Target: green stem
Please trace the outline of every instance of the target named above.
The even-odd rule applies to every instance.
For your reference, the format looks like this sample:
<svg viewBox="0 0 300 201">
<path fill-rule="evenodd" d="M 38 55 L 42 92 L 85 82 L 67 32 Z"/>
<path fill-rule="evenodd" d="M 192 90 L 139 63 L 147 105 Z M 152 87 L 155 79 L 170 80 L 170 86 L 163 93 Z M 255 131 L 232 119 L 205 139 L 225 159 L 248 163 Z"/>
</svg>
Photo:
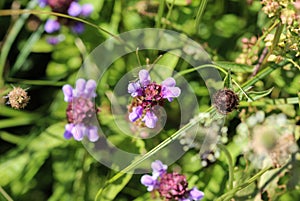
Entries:
<svg viewBox="0 0 300 201">
<path fill-rule="evenodd" d="M 215 200 L 218 201 L 225 201 L 229 200 L 234 197 L 235 194 L 239 191 L 245 188 L 255 181 L 260 178 L 261 174 L 262 175 L 272 167 L 268 167 L 264 169 L 259 172 L 255 175 L 249 179 L 244 183 L 234 188 L 221 196 L 217 199 Z"/>
<path fill-rule="evenodd" d="M 207 1 L 209 0 L 200 0 L 199 8 L 198 8 L 195 24 L 196 32 L 197 34 L 199 29 L 198 28 L 202 17 L 207 4 Z"/>
<path fill-rule="evenodd" d="M 227 186 L 229 186 L 229 190 L 232 190 L 233 189 L 234 173 L 234 166 L 232 157 L 230 153 L 226 147 L 227 146 L 223 146 L 225 145 L 219 143 L 219 144 L 216 145 L 222 150 L 226 157 L 228 161 L 229 173 L 229 182 L 228 180 L 229 185 Z"/>
<path fill-rule="evenodd" d="M 96 201 L 101 194 L 105 188 L 107 186 L 111 183 L 117 180 L 123 176 L 125 174 L 134 170 L 135 166 L 136 167 L 154 154 L 159 152 L 160 150 L 164 148 L 173 141 L 179 137 L 187 132 L 187 130 L 198 124 L 201 120 L 203 118 L 199 117 L 197 117 L 191 121 L 176 132 L 162 142 L 158 145 L 152 149 L 140 158 L 139 158 L 133 162 L 128 166 L 119 172 L 117 174 L 107 181 L 107 182 L 103 187 L 99 189 L 96 195 L 95 200 Z M 214 111 L 212 107 L 210 108 L 209 108 L 207 112 L 212 112 Z"/>
<path fill-rule="evenodd" d="M 173 10 L 175 0 L 173 0 L 171 5 L 169 6 L 168 7 L 169 10 L 168 11 L 167 15 L 165 19 L 167 21 L 169 21 L 169 19 Z M 165 29 L 168 23 L 164 23 L 162 27 L 164 29 Z"/>
<path fill-rule="evenodd" d="M 0 192 L 7 201 L 13 201 L 13 200 L 6 192 L 2 187 L 1 185 L 0 187 Z"/>
<path fill-rule="evenodd" d="M 239 102 L 239 107 L 245 107 L 254 106 L 258 106 L 262 107 L 268 105 L 276 105 L 293 104 L 298 104 L 299 100 L 298 101 L 298 97 L 290 97 L 292 98 L 288 98 L 272 99 L 265 99 L 262 101 L 257 101 L 249 102 L 243 101 Z"/>
<path fill-rule="evenodd" d="M 154 27 L 159 28 L 161 27 L 161 23 L 164 10 L 165 6 L 165 0 L 159 0 L 159 5 L 158 12 L 156 18 L 156 26 Z"/>
<path fill-rule="evenodd" d="M 21 84 L 19 83 L 29 85 L 46 86 L 58 86 L 58 87 L 62 86 L 67 83 L 62 81 L 44 80 L 27 80 L 16 78 L 10 78 L 12 77 L 8 78 L 10 77 L 6 78 L 6 81 L 9 82 L 15 82 L 19 84 Z"/>
</svg>

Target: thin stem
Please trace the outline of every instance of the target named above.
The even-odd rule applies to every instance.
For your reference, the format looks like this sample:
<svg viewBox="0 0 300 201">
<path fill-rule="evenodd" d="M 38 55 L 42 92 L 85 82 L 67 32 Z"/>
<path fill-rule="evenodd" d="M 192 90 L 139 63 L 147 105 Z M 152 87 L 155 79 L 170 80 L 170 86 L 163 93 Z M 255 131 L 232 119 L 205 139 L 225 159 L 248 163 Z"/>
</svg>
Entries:
<svg viewBox="0 0 300 201">
<path fill-rule="evenodd" d="M 209 0 L 201 0 L 199 6 L 197 13 L 195 24 L 196 32 L 197 34 L 199 29 L 198 28 L 202 17 L 207 4 L 207 1 Z"/>
<path fill-rule="evenodd" d="M 169 5 L 170 4 L 166 4 L 168 5 L 168 10 L 169 9 L 166 17 L 165 20 L 170 21 L 168 20 L 173 10 L 175 0 L 173 0 L 170 6 Z M 164 30 L 166 27 L 167 23 L 164 23 L 163 26 Z"/>
<path fill-rule="evenodd" d="M 232 190 L 233 189 L 234 173 L 234 166 L 232 157 L 230 153 L 226 147 L 227 146 L 223 146 L 225 145 L 219 143 L 219 144 L 216 145 L 222 150 L 226 157 L 228 161 L 229 173 L 229 182 L 228 180 L 229 185 L 227 186 L 229 186 L 229 190 Z"/>
<path fill-rule="evenodd" d="M 13 200 L 6 192 L 2 187 L 1 185 L 0 187 L 0 192 L 7 201 L 13 201 Z"/>
<path fill-rule="evenodd" d="M 165 6 L 165 0 L 159 0 L 159 5 L 158 12 L 156 18 L 156 28 L 160 28 L 161 27 L 161 23 L 164 10 Z"/>
</svg>

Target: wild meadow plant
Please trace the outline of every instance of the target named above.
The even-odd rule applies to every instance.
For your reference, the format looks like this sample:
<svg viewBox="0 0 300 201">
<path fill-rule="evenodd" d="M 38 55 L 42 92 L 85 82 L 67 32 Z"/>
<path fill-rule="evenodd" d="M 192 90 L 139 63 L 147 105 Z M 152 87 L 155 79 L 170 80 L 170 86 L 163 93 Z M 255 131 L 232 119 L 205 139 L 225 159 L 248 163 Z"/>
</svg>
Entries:
<svg viewBox="0 0 300 201">
<path fill-rule="evenodd" d="M 300 199 L 300 156 L 299 151 L 300 123 L 300 76 L 299 72 L 300 40 L 300 0 L 294 0 L 191 1 L 179 0 L 129 1 L 55 0 L 0 1 L 0 74 L 0 92 L 2 99 L 0 103 L 0 200 L 31 200 L 126 201 L 163 200 L 167 201 L 246 200 L 279 200 L 292 201 Z"/>
</svg>

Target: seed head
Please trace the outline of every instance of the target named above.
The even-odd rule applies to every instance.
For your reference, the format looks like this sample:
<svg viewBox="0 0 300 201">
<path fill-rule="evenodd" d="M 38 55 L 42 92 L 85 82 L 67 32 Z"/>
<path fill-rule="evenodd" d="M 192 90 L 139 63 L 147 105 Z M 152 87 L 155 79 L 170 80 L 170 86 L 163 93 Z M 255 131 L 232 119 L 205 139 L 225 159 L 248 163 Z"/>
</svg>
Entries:
<svg viewBox="0 0 300 201">
<path fill-rule="evenodd" d="M 239 99 L 238 97 L 232 90 L 228 89 L 224 89 L 217 91 L 213 98 L 213 103 L 219 113 L 224 114 L 224 115 L 229 113 L 236 109 L 239 104 Z"/>
<path fill-rule="evenodd" d="M 17 109 L 21 109 L 25 108 L 25 107 L 28 103 L 30 99 L 30 98 L 25 90 L 19 87 L 14 87 L 12 91 L 10 91 L 8 95 L 4 98 L 8 98 L 8 100 L 7 104 L 10 104 L 12 108 Z"/>
</svg>

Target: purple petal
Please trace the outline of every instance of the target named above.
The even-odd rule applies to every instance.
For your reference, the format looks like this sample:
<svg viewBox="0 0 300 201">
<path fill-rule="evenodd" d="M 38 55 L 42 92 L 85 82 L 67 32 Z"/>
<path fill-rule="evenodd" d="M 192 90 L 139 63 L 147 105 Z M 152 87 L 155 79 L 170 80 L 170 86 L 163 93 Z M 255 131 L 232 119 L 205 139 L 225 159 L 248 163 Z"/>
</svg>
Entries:
<svg viewBox="0 0 300 201">
<path fill-rule="evenodd" d="M 150 78 L 149 72 L 146 70 L 140 70 L 139 73 L 139 79 L 142 86 L 148 86 L 146 85 L 150 84 L 151 79 Z"/>
<path fill-rule="evenodd" d="M 139 83 L 137 82 L 132 82 L 134 83 L 129 83 L 128 88 L 128 93 L 130 93 L 132 97 L 137 97 L 135 96 L 141 95 L 142 90 Z"/>
<path fill-rule="evenodd" d="M 189 198 L 195 201 L 199 201 L 200 200 L 204 197 L 204 193 L 196 188 L 195 186 L 194 188 L 190 190 L 189 194 Z"/>
<path fill-rule="evenodd" d="M 80 14 L 82 10 L 81 5 L 78 3 L 73 1 L 70 5 L 68 9 L 68 14 L 71 16 L 75 16 L 75 17 L 80 15 Z"/>
<path fill-rule="evenodd" d="M 72 31 L 75 33 L 80 34 L 84 31 L 84 24 L 80 22 L 75 23 L 72 27 Z"/>
<path fill-rule="evenodd" d="M 60 25 L 58 21 L 52 19 L 48 19 L 45 24 L 44 27 L 45 31 L 48 33 L 52 33 L 59 30 L 60 29 Z"/>
<path fill-rule="evenodd" d="M 162 82 L 162 84 L 161 85 L 169 87 L 174 87 L 176 85 L 176 81 L 172 78 L 170 77 L 166 79 Z"/>
<path fill-rule="evenodd" d="M 38 3 L 41 8 L 44 8 L 47 4 L 47 0 L 38 0 Z"/>
<path fill-rule="evenodd" d="M 86 4 L 82 5 L 81 15 L 85 17 L 91 16 L 89 15 L 93 12 L 94 8 L 92 4 Z"/>
<path fill-rule="evenodd" d="M 71 102 L 73 97 L 73 89 L 71 85 L 67 84 L 65 85 L 64 85 L 62 89 L 64 94 L 64 101 L 67 102 Z"/>
<path fill-rule="evenodd" d="M 157 183 L 157 180 L 152 177 L 149 175 L 143 175 L 141 178 L 141 183 L 145 186 L 146 186 L 148 191 L 152 191 L 155 187 Z"/>
<path fill-rule="evenodd" d="M 94 142 L 96 142 L 99 138 L 98 132 L 98 128 L 95 126 L 93 126 L 89 128 L 87 136 L 88 136 L 89 141 Z"/>
<path fill-rule="evenodd" d="M 156 125 L 156 123 L 158 119 L 157 117 L 153 112 L 149 111 L 147 112 L 146 113 L 146 114 L 142 121 L 144 121 L 146 126 L 149 128 L 154 128 Z"/>
<path fill-rule="evenodd" d="M 92 98 L 96 97 L 96 93 L 94 92 L 96 88 L 96 86 L 97 86 L 95 81 L 93 80 L 88 80 L 85 87 L 85 91 L 88 98 Z"/>
<path fill-rule="evenodd" d="M 83 139 L 85 131 L 85 127 L 80 125 L 77 125 L 72 128 L 72 133 L 75 140 L 80 141 Z"/>
<path fill-rule="evenodd" d="M 79 78 L 76 82 L 76 86 L 75 89 L 76 95 L 77 97 L 82 95 L 83 94 L 84 94 L 86 83 L 86 81 L 85 80 L 80 78 L 80 80 Z"/>
<path fill-rule="evenodd" d="M 65 126 L 65 130 L 64 135 L 65 139 L 69 139 L 73 137 L 72 132 L 72 130 L 74 126 L 73 124 L 66 124 Z"/>
<path fill-rule="evenodd" d="M 179 96 L 181 92 L 180 88 L 176 87 L 162 87 L 162 96 L 163 98 L 167 98 L 170 103 L 173 99 L 174 98 Z"/>
<path fill-rule="evenodd" d="M 131 110 L 133 111 L 129 114 L 129 120 L 132 122 L 134 122 L 141 117 L 143 113 L 143 109 L 142 106 L 137 106 L 139 107 L 135 107 Z"/>
<path fill-rule="evenodd" d="M 164 173 L 165 173 L 168 167 L 168 166 L 164 164 L 159 160 L 155 160 L 157 161 L 152 162 L 151 167 L 153 171 L 152 174 L 154 178 L 158 178 L 160 176 Z"/>
</svg>

